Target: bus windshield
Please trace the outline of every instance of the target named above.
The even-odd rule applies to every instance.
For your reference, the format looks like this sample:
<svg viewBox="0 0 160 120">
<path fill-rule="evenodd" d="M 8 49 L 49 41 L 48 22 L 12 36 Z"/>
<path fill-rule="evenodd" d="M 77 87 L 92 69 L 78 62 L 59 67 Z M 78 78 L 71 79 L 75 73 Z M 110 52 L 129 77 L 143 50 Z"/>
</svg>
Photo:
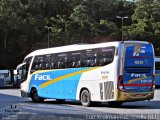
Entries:
<svg viewBox="0 0 160 120">
<path fill-rule="evenodd" d="M 26 80 L 27 78 L 27 74 L 28 68 L 26 63 L 23 63 L 19 65 L 16 70 L 17 70 L 18 79 L 22 82 Z"/>
</svg>

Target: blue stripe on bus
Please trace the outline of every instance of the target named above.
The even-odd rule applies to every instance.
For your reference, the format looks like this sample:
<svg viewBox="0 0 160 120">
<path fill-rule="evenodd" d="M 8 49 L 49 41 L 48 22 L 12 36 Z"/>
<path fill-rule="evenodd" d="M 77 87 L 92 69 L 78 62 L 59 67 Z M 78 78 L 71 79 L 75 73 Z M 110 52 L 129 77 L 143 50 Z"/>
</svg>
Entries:
<svg viewBox="0 0 160 120">
<path fill-rule="evenodd" d="M 31 88 L 35 86 L 38 91 L 38 95 L 41 97 L 46 98 L 65 99 L 63 98 L 68 99 L 76 100 L 74 99 L 76 99 L 76 95 L 78 83 L 82 74 L 75 75 L 59 81 L 55 82 L 55 83 L 48 86 L 42 89 L 40 87 L 41 84 L 46 82 L 49 80 L 35 80 L 35 77 L 37 74 L 33 74 L 31 78 L 30 83 L 31 87 L 30 85 L 29 90 L 30 92 Z M 51 79 L 53 79 L 70 73 L 82 70 L 89 69 L 87 68 L 69 68 L 71 69 L 66 69 L 50 71 L 48 72 L 38 73 L 39 76 L 40 75 L 50 75 Z"/>
</svg>

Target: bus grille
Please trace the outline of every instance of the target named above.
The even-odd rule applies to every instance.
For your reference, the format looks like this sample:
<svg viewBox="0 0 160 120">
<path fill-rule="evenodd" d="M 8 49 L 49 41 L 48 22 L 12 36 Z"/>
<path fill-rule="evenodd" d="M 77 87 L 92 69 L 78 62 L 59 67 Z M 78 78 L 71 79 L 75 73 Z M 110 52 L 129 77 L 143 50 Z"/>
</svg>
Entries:
<svg viewBox="0 0 160 120">
<path fill-rule="evenodd" d="M 107 81 L 109 82 L 105 82 L 104 85 L 104 98 L 105 100 L 109 99 L 113 99 L 114 98 L 114 94 L 112 93 L 114 89 L 113 82 L 114 81 Z"/>
</svg>

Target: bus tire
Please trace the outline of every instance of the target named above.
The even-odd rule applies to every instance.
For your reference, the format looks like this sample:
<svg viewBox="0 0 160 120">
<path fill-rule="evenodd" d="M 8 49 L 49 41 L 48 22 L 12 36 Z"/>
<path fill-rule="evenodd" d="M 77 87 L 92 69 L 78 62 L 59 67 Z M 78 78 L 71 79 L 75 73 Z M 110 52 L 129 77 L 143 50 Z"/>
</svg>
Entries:
<svg viewBox="0 0 160 120">
<path fill-rule="evenodd" d="M 124 102 L 114 101 L 110 101 L 112 102 L 108 102 L 109 106 L 116 107 L 118 107 L 122 105 L 123 103 Z"/>
<path fill-rule="evenodd" d="M 86 89 L 85 89 L 81 92 L 80 99 L 82 106 L 87 107 L 91 106 L 91 100 L 89 91 Z"/>
<path fill-rule="evenodd" d="M 45 101 L 44 100 L 44 99 L 39 97 L 38 94 L 37 90 L 35 89 L 34 88 L 31 92 L 31 98 L 33 102 L 38 102 L 36 103 L 41 102 Z"/>
</svg>

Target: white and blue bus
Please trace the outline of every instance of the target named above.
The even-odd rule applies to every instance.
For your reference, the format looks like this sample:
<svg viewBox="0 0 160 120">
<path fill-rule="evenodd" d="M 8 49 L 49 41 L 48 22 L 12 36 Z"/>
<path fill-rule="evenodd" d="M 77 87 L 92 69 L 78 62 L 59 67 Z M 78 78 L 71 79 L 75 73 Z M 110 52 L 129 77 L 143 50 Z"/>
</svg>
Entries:
<svg viewBox="0 0 160 120">
<path fill-rule="evenodd" d="M 158 57 L 156 57 L 155 60 L 155 86 L 156 88 L 160 88 L 160 58 Z"/>
<path fill-rule="evenodd" d="M 149 100 L 153 98 L 154 94 L 154 50 L 152 44 L 147 42 L 137 41 L 126 41 L 124 42 L 113 42 L 93 44 L 89 44 L 71 45 L 59 47 L 37 50 L 33 52 L 26 56 L 23 63 L 19 67 L 23 71 L 21 75 L 23 79 L 21 85 L 21 93 L 22 97 L 31 97 L 34 102 L 41 102 L 46 99 L 55 99 L 58 101 L 73 100 L 80 101 L 83 106 L 89 106 L 95 102 L 107 102 L 111 105 L 120 105 L 124 102 L 138 101 L 145 100 Z"/>
</svg>

